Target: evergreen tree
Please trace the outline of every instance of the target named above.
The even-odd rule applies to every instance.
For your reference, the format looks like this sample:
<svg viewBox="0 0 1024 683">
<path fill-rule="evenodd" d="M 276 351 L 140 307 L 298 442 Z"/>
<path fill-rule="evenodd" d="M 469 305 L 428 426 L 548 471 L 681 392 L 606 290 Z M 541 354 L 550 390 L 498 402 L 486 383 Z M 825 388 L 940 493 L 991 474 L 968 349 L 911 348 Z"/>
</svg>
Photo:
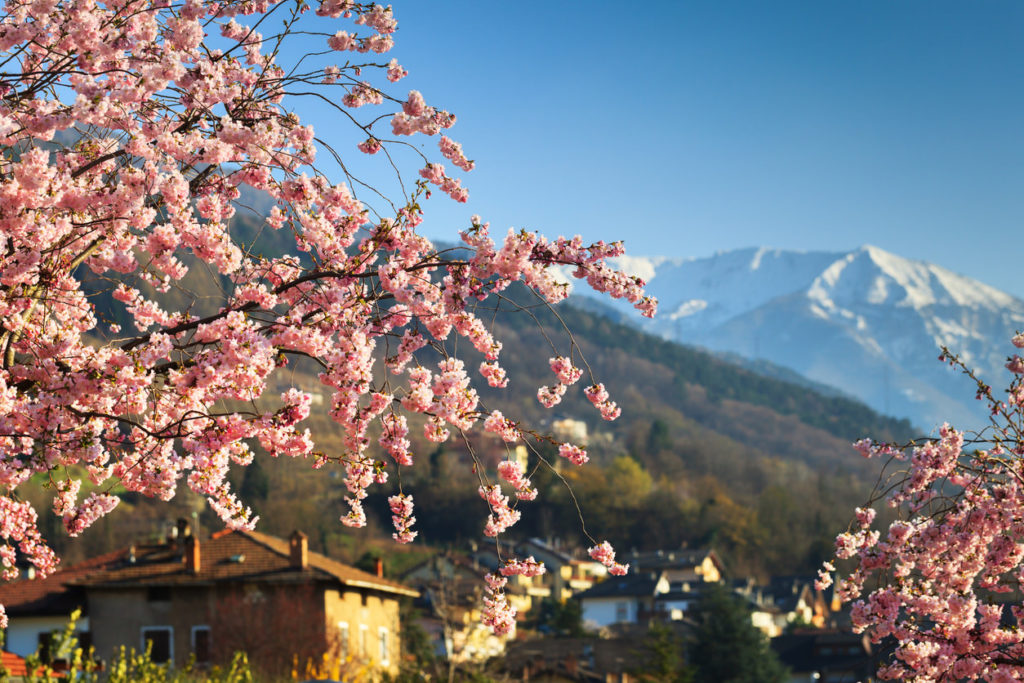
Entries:
<svg viewBox="0 0 1024 683">
<path fill-rule="evenodd" d="M 659 683 L 694 683 L 693 671 L 685 662 L 683 657 L 685 648 L 683 640 L 667 623 L 654 621 L 650 625 L 644 644 L 644 652 L 640 653 L 644 660 L 644 666 L 636 672 L 640 680 Z"/>
<path fill-rule="evenodd" d="M 770 648 L 766 637 L 752 625 L 749 611 L 741 601 L 720 584 L 708 585 L 701 598 L 694 616 L 697 626 L 689 648 L 689 663 L 694 671 L 694 683 L 782 683 L 788 679 L 786 672 Z"/>
<path fill-rule="evenodd" d="M 577 638 L 585 635 L 582 619 L 582 610 L 579 601 L 570 599 L 564 602 L 560 602 L 553 598 L 545 598 L 541 603 L 537 612 L 537 628 L 545 633 L 560 636 Z"/>
</svg>

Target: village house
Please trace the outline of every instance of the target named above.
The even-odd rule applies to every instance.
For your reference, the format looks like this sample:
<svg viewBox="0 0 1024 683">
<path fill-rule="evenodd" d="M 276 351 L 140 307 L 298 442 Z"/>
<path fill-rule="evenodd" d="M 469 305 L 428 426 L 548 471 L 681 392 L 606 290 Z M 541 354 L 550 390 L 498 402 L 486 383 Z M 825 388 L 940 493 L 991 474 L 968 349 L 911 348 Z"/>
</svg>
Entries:
<svg viewBox="0 0 1024 683">
<path fill-rule="evenodd" d="M 339 660 L 367 664 L 380 672 L 397 673 L 400 653 L 399 599 L 419 595 L 414 590 L 376 574 L 364 572 L 309 550 L 306 536 L 296 530 L 288 541 L 253 531 L 222 531 L 203 541 L 191 535 L 187 523 L 181 520 L 175 537 L 156 545 L 132 547 L 89 569 L 70 567 L 62 581 L 65 596 L 71 596 L 85 608 L 89 638 L 99 657 L 107 658 L 120 646 L 151 650 L 152 659 L 180 666 L 192 658 L 200 664 L 227 658 L 236 650 L 245 650 L 254 663 L 268 668 L 291 669 L 298 654 L 299 662 L 327 653 Z M 26 610 L 19 610 L 18 619 L 32 617 Z"/>
<path fill-rule="evenodd" d="M 581 604 L 584 626 L 590 629 L 599 629 L 618 624 L 645 624 L 651 621 L 681 621 L 699 598 L 701 584 L 720 581 L 724 574 L 724 566 L 714 551 L 707 549 L 683 549 L 671 551 L 634 552 L 625 556 L 624 561 L 630 563 L 630 573 L 622 577 L 609 577 L 578 595 Z"/>
<path fill-rule="evenodd" d="M 771 640 L 771 646 L 781 662 L 790 672 L 790 683 L 851 683 L 855 681 L 870 683 L 874 678 L 877 667 L 877 654 L 873 650 L 869 639 L 866 635 L 840 631 L 807 630 L 782 635 Z"/>
<path fill-rule="evenodd" d="M 781 576 L 772 578 L 768 585 L 758 585 L 750 579 L 741 579 L 733 582 L 733 591 L 745 598 L 752 612 L 752 623 L 770 638 L 779 637 L 792 623 L 820 628 L 825 626 L 830 610 L 823 592 L 814 588 L 814 577 Z"/>
<path fill-rule="evenodd" d="M 8 626 L 4 633 L 4 650 L 26 658 L 41 648 L 47 648 L 52 633 L 63 630 L 68 624 L 69 616 L 76 610 L 83 611 L 76 625 L 78 641 L 86 650 L 91 643 L 90 620 L 85 612 L 85 592 L 78 587 L 68 587 L 68 583 L 109 566 L 120 564 L 127 550 L 105 554 L 68 567 L 63 567 L 46 578 L 36 578 L 34 567 L 24 568 L 20 578 L 12 582 L 0 584 L 0 604 L 4 605 L 9 618 Z"/>
<path fill-rule="evenodd" d="M 670 551 L 659 550 L 641 553 L 633 552 L 625 556 L 622 562 L 628 562 L 632 568 L 640 571 L 661 572 L 671 584 L 677 584 L 721 581 L 725 574 L 724 564 L 713 549 L 686 549 L 668 550 Z"/>
<path fill-rule="evenodd" d="M 562 602 L 576 594 L 587 590 L 607 576 L 607 570 L 604 565 L 591 559 L 582 559 L 555 547 L 554 545 L 537 538 L 530 538 L 517 545 L 516 550 L 519 557 L 532 556 L 545 564 L 549 578 L 551 596 Z"/>
<path fill-rule="evenodd" d="M 447 551 L 413 567 L 404 574 L 403 581 L 417 590 L 421 596 L 415 604 L 423 613 L 417 623 L 431 636 L 436 656 L 459 663 L 468 662 L 481 662 L 504 654 L 507 638 L 493 634 L 490 628 L 483 625 L 482 618 L 484 579 L 487 569 L 467 557 Z"/>
<path fill-rule="evenodd" d="M 653 619 L 662 620 L 663 616 L 658 609 L 659 596 L 667 594 L 671 591 L 670 583 L 661 572 L 631 572 L 624 576 L 611 576 L 578 596 L 581 606 L 583 626 L 589 630 L 596 630 L 617 624 L 644 624 Z"/>
</svg>

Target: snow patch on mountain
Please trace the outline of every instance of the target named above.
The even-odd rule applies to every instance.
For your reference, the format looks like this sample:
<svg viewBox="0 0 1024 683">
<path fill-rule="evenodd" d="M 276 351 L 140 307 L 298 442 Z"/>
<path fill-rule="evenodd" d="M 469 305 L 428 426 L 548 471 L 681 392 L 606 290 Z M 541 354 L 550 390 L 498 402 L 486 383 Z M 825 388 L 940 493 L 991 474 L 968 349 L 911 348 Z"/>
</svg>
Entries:
<svg viewBox="0 0 1024 683">
<path fill-rule="evenodd" d="M 681 318 L 698 313 L 704 310 L 708 307 L 708 302 L 702 299 L 691 299 L 684 302 L 668 315 L 672 319 L 676 319 Z"/>
</svg>

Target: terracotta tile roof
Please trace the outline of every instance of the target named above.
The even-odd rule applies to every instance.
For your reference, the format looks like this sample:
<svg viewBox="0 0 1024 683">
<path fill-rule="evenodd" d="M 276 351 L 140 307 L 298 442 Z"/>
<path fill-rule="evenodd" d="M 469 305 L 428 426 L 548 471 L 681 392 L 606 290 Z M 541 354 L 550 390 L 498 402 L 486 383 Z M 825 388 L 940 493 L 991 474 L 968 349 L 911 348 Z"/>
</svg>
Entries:
<svg viewBox="0 0 1024 683">
<path fill-rule="evenodd" d="M 347 586 L 369 588 L 406 595 L 414 597 L 418 595 L 416 591 L 398 582 L 383 578 L 337 561 L 318 553 L 310 551 L 308 557 L 310 566 L 324 572 L 337 579 Z M 242 532 L 257 541 L 266 545 L 277 553 L 284 555 L 286 561 L 290 554 L 289 543 L 282 539 L 257 532 Z"/>
<path fill-rule="evenodd" d="M 0 651 L 0 665 L 11 679 L 27 676 L 27 671 L 26 662 L 24 658 L 11 652 L 4 651 Z"/>
<path fill-rule="evenodd" d="M 346 586 L 403 595 L 416 596 L 417 592 L 397 582 L 376 576 L 341 563 L 315 552 L 308 552 L 308 567 L 304 570 L 291 567 L 288 541 L 257 532 L 238 531 L 217 534 L 199 543 L 200 560 L 198 572 L 189 571 L 184 564 L 182 551 L 174 545 L 142 546 L 136 549 L 135 562 L 131 564 L 124 555 L 118 564 L 107 567 L 104 571 L 87 575 L 75 581 L 73 585 L 99 587 L 203 585 L 228 581 L 295 582 L 312 580 L 333 582 L 337 581 Z"/>
<path fill-rule="evenodd" d="M 66 584 L 80 580 L 91 574 L 122 562 L 127 550 L 121 550 L 96 557 L 71 566 L 64 567 L 44 579 L 28 579 L 23 571 L 21 578 L 9 583 L 0 583 L 0 602 L 10 616 L 26 614 L 40 615 L 44 614 L 66 615 L 83 604 L 80 593 L 68 590 Z"/>
</svg>

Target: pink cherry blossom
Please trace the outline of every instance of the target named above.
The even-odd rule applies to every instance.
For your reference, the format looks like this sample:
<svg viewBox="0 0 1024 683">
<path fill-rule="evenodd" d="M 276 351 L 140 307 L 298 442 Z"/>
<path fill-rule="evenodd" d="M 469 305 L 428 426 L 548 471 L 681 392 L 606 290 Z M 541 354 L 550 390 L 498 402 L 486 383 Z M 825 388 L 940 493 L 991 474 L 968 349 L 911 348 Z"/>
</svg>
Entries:
<svg viewBox="0 0 1024 683">
<path fill-rule="evenodd" d="M 971 435 L 944 424 L 935 435 L 900 447 L 863 440 L 854 445 L 865 456 L 886 456 L 892 473 L 880 495 L 855 512 L 856 521 L 836 539 L 836 558 L 848 561 L 846 575 L 837 577 L 837 596 L 851 604 L 851 618 L 855 630 L 866 632 L 876 643 L 889 636 L 895 639 L 894 657 L 878 672 L 881 677 L 914 680 L 1017 680 L 1024 676 L 1024 612 L 1014 597 L 1024 576 L 1024 495 L 1020 422 L 1021 360 L 1013 355 L 1006 365 L 1011 374 L 1006 402 L 1002 402 L 956 356 L 944 349 L 940 359 L 962 369 L 977 382 L 979 397 L 990 402 L 994 428 L 988 435 Z M 898 517 L 882 529 L 871 529 L 876 520 L 874 503 L 885 501 Z M 826 562 L 819 574 L 818 586 L 830 586 L 837 565 Z M 1019 348 L 1020 334 L 1011 341 Z"/>
<path fill-rule="evenodd" d="M 625 575 L 628 571 L 629 564 L 624 565 L 615 562 L 615 552 L 608 541 L 603 542 L 589 549 L 588 552 L 591 558 L 599 562 L 608 568 L 609 573 L 613 575 Z"/>
<path fill-rule="evenodd" d="M 227 528 L 250 529 L 258 520 L 232 488 L 236 470 L 253 462 L 255 444 L 272 457 L 292 458 L 339 473 L 347 508 L 339 520 L 350 528 L 367 525 L 366 498 L 415 463 L 410 428 L 436 443 L 486 430 L 506 441 L 552 438 L 530 429 L 519 416 L 481 408 L 478 381 L 498 390 L 510 386 L 491 319 L 481 313 L 512 285 L 529 288 L 549 306 L 565 299 L 569 289 L 555 268 L 650 315 L 656 303 L 643 293 L 643 282 L 612 267 L 607 260 L 623 255 L 622 243 L 593 242 L 512 229 L 497 244 L 478 216 L 463 233 L 457 257 L 418 234 L 434 188 L 458 203 L 469 199 L 464 175 L 476 166 L 449 132 L 457 119 L 416 89 L 394 90 L 410 70 L 383 55 L 393 48 L 398 22 L 391 6 L 342 0 L 314 1 L 315 18 L 296 13 L 278 30 L 281 0 L 122 4 L 48 0 L 6 5 L 0 24 L 0 49 L 9 54 L 0 102 L 0 142 L 14 152 L 0 160 L 0 537 L 0 572 L 9 581 L 25 558 L 45 576 L 57 561 L 43 540 L 32 506 L 15 498 L 15 489 L 45 477 L 52 485 L 52 508 L 70 535 L 78 535 L 118 505 L 117 490 L 169 501 L 183 485 L 205 498 Z M 522 466 L 509 460 L 497 470 L 516 500 L 485 479 L 479 491 L 489 515 L 483 532 L 497 536 L 520 519 L 519 503 L 537 496 Z M 300 91 L 336 109 L 340 137 L 348 126 L 351 141 L 327 152 L 347 171 L 344 183 L 323 176 L 317 133 L 300 118 Z M 268 204 L 259 228 L 289 243 L 282 253 L 263 255 L 243 238 L 236 222 L 253 196 Z M 537 392 L 540 402 L 553 407 L 582 376 L 574 343 L 550 361 L 558 382 Z M 490 585 L 485 621 L 506 634 L 515 626 L 500 578 Z M 399 493 L 388 498 L 398 543 L 415 538 L 412 497 Z M 605 420 L 616 418 L 620 409 L 597 379 L 585 392 Z M 366 184 L 380 170 L 399 175 L 401 196 L 382 197 Z M 317 446 L 309 425 L 317 418 L 331 420 L 338 438 L 329 452 Z M 956 466 L 952 445 L 921 452 L 930 472 Z M 577 465 L 587 462 L 585 450 L 564 443 L 558 453 Z M 529 557 L 506 565 L 522 574 L 541 571 Z M 211 276 L 217 287 L 189 292 L 189 282 Z M 410 168 L 395 151 L 411 149 L 421 154 Z M 1017 551 L 1006 547 L 996 559 L 1004 565 Z M 436 136 L 437 146 L 420 144 L 417 136 Z"/>
</svg>

